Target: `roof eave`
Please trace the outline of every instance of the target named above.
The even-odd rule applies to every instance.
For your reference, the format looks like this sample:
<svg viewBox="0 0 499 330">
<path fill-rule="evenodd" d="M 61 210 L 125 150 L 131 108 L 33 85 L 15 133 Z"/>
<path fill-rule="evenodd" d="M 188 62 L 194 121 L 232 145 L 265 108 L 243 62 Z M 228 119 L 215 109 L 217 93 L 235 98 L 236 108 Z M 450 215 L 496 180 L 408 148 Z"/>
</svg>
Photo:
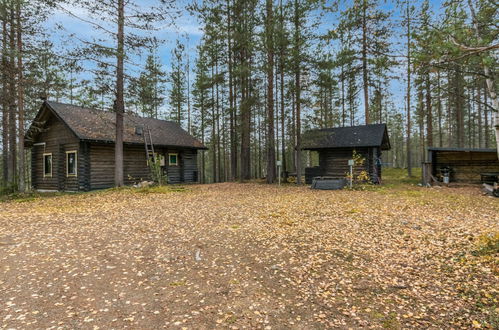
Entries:
<svg viewBox="0 0 499 330">
<path fill-rule="evenodd" d="M 155 148 L 156 147 L 177 148 L 192 149 L 207 150 L 209 149 L 205 146 L 200 147 L 196 146 L 174 145 L 168 144 L 154 143 Z M 81 141 L 83 142 L 96 143 L 100 143 L 113 144 L 116 142 L 112 140 L 96 139 L 82 138 Z M 130 142 L 124 141 L 125 146 L 126 145 L 144 145 L 144 143 L 142 142 Z"/>
</svg>

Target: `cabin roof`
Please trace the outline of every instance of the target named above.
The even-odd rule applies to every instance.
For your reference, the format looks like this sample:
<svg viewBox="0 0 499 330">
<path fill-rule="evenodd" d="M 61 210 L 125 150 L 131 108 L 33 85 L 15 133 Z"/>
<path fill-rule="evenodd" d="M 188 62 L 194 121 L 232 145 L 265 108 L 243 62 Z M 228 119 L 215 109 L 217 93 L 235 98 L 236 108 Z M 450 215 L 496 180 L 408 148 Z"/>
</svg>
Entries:
<svg viewBox="0 0 499 330">
<path fill-rule="evenodd" d="M 390 143 L 386 124 L 371 124 L 358 126 L 317 129 L 307 131 L 303 136 L 302 141 L 302 149 L 307 150 L 342 148 L 371 147 L 379 147 L 383 150 L 390 150 Z"/>
<path fill-rule="evenodd" d="M 462 148 L 442 147 L 428 147 L 428 151 L 449 152 L 480 152 L 493 153 L 497 153 L 497 149 L 487 148 Z"/>
<path fill-rule="evenodd" d="M 67 126 L 80 140 L 113 143 L 115 140 L 115 122 L 116 116 L 114 112 L 105 111 L 50 101 L 45 101 L 36 117 L 26 135 L 26 139 L 28 143 L 37 135 L 36 123 L 42 121 L 46 115 L 47 110 L 51 112 Z M 202 143 L 180 127 L 177 123 L 170 121 L 141 117 L 128 113 L 124 113 L 124 143 L 133 144 L 144 144 L 144 135 L 137 135 L 137 128 L 142 128 L 144 134 L 146 130 L 150 130 L 153 144 L 162 146 L 181 147 L 197 149 L 207 149 Z"/>
</svg>

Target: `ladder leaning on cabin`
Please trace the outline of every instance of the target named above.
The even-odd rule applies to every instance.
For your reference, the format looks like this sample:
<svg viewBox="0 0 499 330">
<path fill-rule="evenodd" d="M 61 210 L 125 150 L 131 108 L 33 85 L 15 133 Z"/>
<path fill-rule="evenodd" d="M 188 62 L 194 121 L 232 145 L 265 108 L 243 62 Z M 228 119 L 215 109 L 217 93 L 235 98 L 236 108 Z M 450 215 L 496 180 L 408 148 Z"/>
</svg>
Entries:
<svg viewBox="0 0 499 330">
<path fill-rule="evenodd" d="M 145 127 L 144 133 L 143 135 L 144 139 L 144 143 L 146 154 L 146 159 L 148 166 L 151 158 L 152 158 L 153 164 L 156 160 L 156 157 L 153 144 L 151 132 L 149 128 L 150 127 Z M 147 134 L 149 137 L 149 142 L 147 139 Z"/>
</svg>

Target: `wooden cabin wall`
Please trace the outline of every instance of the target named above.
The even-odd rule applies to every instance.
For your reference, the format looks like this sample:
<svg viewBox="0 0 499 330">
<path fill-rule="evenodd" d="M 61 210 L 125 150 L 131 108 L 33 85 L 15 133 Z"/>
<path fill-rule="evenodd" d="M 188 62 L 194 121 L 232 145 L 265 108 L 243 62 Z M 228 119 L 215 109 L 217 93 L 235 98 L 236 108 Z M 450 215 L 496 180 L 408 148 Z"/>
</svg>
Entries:
<svg viewBox="0 0 499 330">
<path fill-rule="evenodd" d="M 197 182 L 197 150 L 184 150 L 156 148 L 156 153 L 164 155 L 165 159 L 165 165 L 163 169 L 168 178 L 168 183 Z M 92 144 L 90 148 L 90 183 L 91 189 L 100 189 L 114 187 L 114 144 Z M 145 151 L 143 146 L 135 146 L 125 145 L 124 150 L 124 168 L 125 184 L 130 185 L 145 180 L 151 180 L 150 170 L 147 164 Z M 168 157 L 168 153 L 178 153 L 179 166 L 169 166 Z"/>
<path fill-rule="evenodd" d="M 109 188 L 114 186 L 114 166 L 115 162 L 114 155 L 114 144 L 91 144 L 90 149 L 90 185 L 91 189 L 98 189 Z"/>
<path fill-rule="evenodd" d="M 329 176 L 337 178 L 344 178 L 350 171 L 348 164 L 348 160 L 352 159 L 354 149 L 343 149 L 337 149 L 319 150 L 319 163 L 320 171 L 322 176 Z M 364 170 L 368 170 L 371 175 L 373 170 L 369 170 L 372 156 L 369 155 L 370 148 L 355 148 L 356 152 L 366 159 L 363 166 L 355 166 L 353 172 L 357 174 Z"/>
<path fill-rule="evenodd" d="M 66 177 L 66 151 L 77 150 L 79 155 L 79 141 L 73 133 L 60 121 L 55 116 L 51 116 L 47 121 L 44 130 L 38 135 L 33 143 L 40 143 L 44 142 L 46 146 L 32 146 L 31 149 L 32 158 L 31 162 L 32 166 L 32 185 L 34 189 L 45 190 L 78 190 L 78 181 L 77 177 Z M 52 153 L 52 177 L 43 177 L 43 153 Z"/>
<path fill-rule="evenodd" d="M 90 174 L 91 167 L 90 156 L 90 143 L 86 142 L 80 142 L 80 151 L 78 155 L 78 164 L 77 162 L 78 170 L 78 176 L 79 190 L 85 191 L 89 191 L 91 189 Z"/>
<path fill-rule="evenodd" d="M 197 183 L 199 178 L 198 174 L 197 161 L 197 150 L 185 150 L 183 153 L 183 157 L 184 161 L 183 164 L 184 178 L 184 182 L 189 183 Z"/>
<path fill-rule="evenodd" d="M 450 178 L 451 182 L 474 183 L 480 183 L 480 173 L 491 172 L 499 172 L 499 162 L 496 152 L 476 152 L 454 151 L 440 151 L 431 151 L 432 173 L 436 176 L 440 174 L 440 168 L 445 167 L 451 168 L 451 174 Z"/>
<path fill-rule="evenodd" d="M 97 144 L 95 143 L 90 145 L 90 185 L 91 189 L 99 189 L 114 187 L 114 173 L 115 169 L 114 144 Z M 144 147 L 140 146 L 134 146 L 124 145 L 124 180 L 126 185 L 130 185 L 145 180 L 151 180 L 150 171 L 147 165 Z"/>
</svg>

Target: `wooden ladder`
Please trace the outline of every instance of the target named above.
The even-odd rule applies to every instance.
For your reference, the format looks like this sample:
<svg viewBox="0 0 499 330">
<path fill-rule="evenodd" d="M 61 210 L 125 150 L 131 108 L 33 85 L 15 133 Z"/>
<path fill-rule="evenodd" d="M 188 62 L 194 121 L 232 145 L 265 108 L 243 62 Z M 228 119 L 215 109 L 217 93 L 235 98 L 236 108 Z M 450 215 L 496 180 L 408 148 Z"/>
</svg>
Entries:
<svg viewBox="0 0 499 330">
<path fill-rule="evenodd" d="M 151 133 L 150 129 L 148 127 L 144 127 L 143 138 L 144 136 L 144 145 L 145 147 L 147 164 L 149 164 L 149 161 L 152 155 L 152 161 L 154 162 L 156 161 L 156 157 Z"/>
</svg>

